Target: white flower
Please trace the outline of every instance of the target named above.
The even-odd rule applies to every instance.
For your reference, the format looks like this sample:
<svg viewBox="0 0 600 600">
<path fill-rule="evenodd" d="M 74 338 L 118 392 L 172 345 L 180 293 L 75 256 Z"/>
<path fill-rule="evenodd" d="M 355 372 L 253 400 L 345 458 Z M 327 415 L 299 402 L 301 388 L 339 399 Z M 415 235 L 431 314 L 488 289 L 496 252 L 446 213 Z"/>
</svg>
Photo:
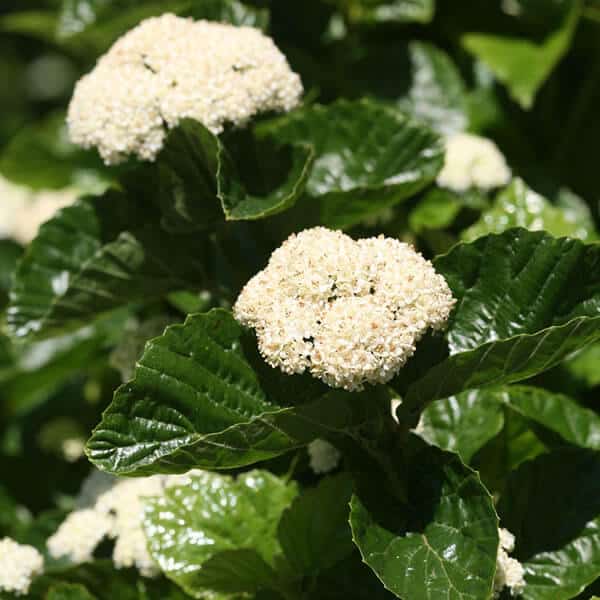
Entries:
<svg viewBox="0 0 600 600">
<path fill-rule="evenodd" d="M 66 188 L 62 190 L 47 190 L 35 191 L 23 186 L 16 185 L 1 177 L 0 178 L 0 238 L 11 238 L 23 244 L 29 243 L 37 234 L 40 225 L 50 219 L 60 209 L 73 203 L 78 198 L 78 191 L 71 188 Z"/>
<path fill-rule="evenodd" d="M 519 560 L 509 557 L 509 553 L 513 551 L 515 544 L 515 540 L 514 535 L 507 530 L 501 528 L 499 531 L 500 542 L 497 557 L 497 566 L 494 584 L 494 598 L 499 597 L 504 587 L 508 587 L 510 592 L 511 596 L 517 596 L 523 592 L 526 584 L 524 577 L 525 571 Z"/>
<path fill-rule="evenodd" d="M 84 509 L 70 513 L 58 529 L 47 541 L 47 545 L 50 555 L 55 558 L 65 557 L 75 564 L 91 561 L 94 551 L 98 545 L 112 531 L 112 522 L 110 518 L 92 509 Z"/>
<path fill-rule="evenodd" d="M 316 439 L 309 444 L 307 448 L 310 460 L 310 466 L 315 474 L 324 474 L 333 470 L 338 466 L 341 456 L 340 452 L 331 444 L 325 440 L 320 439 Z"/>
<path fill-rule="evenodd" d="M 256 330 L 259 349 L 268 364 L 290 374 L 307 371 L 329 385 L 353 391 L 362 389 L 365 383 L 375 384 L 389 382 L 414 352 L 416 343 L 429 328 L 439 329 L 443 327 L 455 302 L 444 278 L 435 272 L 434 267 L 409 245 L 383 236 L 355 241 L 341 232 L 316 227 L 292 236 L 272 254 L 268 266 L 249 281 L 234 305 L 234 315 L 239 322 Z"/>
<path fill-rule="evenodd" d="M 437 184 L 458 192 L 462 192 L 472 188 L 478 188 L 486 190 L 504 185 L 510 181 L 511 172 L 501 152 L 491 140 L 478 136 L 465 133 L 459 133 L 450 137 L 446 143 L 445 165 L 437 177 Z"/>
<path fill-rule="evenodd" d="M 134 154 L 143 160 L 153 160 L 163 144 L 168 128 L 174 128 L 182 118 L 192 118 L 202 123 L 215 134 L 220 133 L 227 122 L 240 127 L 256 114 L 268 111 L 289 111 L 299 103 L 302 92 L 302 84 L 272 40 L 256 29 L 206 21 L 195 21 L 169 14 L 144 21 L 120 38 L 98 62 L 93 71 L 78 82 L 67 113 L 71 141 L 84 147 L 96 147 L 107 164 L 121 162 L 128 154 Z"/>
<path fill-rule="evenodd" d="M 32 580 L 43 572 L 44 560 L 42 556 L 34 547 L 26 545 L 22 545 L 5 536 L 0 542 L 0 591 L 15 593 L 17 595 L 25 595 L 28 593 Z"/>
</svg>

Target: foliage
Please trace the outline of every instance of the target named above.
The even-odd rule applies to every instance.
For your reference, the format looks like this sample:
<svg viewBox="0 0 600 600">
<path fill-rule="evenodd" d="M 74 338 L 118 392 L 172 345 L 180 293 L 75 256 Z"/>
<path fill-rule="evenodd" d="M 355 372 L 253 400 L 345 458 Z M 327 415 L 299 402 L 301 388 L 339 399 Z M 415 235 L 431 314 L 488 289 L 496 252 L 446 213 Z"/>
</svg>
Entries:
<svg viewBox="0 0 600 600">
<path fill-rule="evenodd" d="M 594 0 L 493 0 L 452 3 L 430 0 L 207 0 L 199 1 L 33 0 L 0 7 L 0 72 L 20 101 L 9 98 L 0 119 L 0 203 L 10 208 L 10 189 L 76 191 L 80 199 L 54 214 L 25 248 L 0 226 L 0 534 L 37 548 L 46 557 L 46 572 L 32 582 L 31 600 L 185 600 L 432 599 L 487 600 L 494 597 L 500 526 L 516 535 L 513 557 L 524 566 L 523 600 L 588 599 L 600 591 L 600 416 L 597 403 L 600 374 L 600 245 L 598 239 L 597 147 L 600 125 L 595 109 L 600 88 L 600 4 Z M 254 335 L 235 320 L 232 307 L 245 283 L 265 266 L 272 252 L 290 235 L 317 225 L 346 231 L 355 238 L 384 235 L 413 244 L 446 280 L 457 301 L 445 330 L 424 336 L 410 360 L 389 383 L 354 393 L 331 388 L 306 374 L 286 374 L 264 363 Z M 264 115 L 243 127 L 216 135 L 188 118 L 172 129 L 154 162 L 128 161 L 114 168 L 103 164 L 95 151 L 77 148 L 69 141 L 64 116 L 73 85 L 117 38 L 145 18 L 168 13 L 261 28 L 273 38 L 305 85 L 304 103 L 284 115 Z M 168 476 L 163 495 L 142 499 L 141 542 L 162 573 L 153 579 L 113 566 L 109 539 L 89 562 L 78 566 L 49 556 L 45 542 L 71 510 L 85 508 L 85 477 L 100 470 L 116 476 Z M 448 136 L 465 131 L 494 139 L 512 169 L 512 181 L 497 189 L 450 190 L 437 185 Z M 343 458 L 333 473 L 322 476 L 310 471 L 306 446 L 318 438 L 332 444 Z M 143 323 L 161 323 L 151 336 Z"/>
</svg>

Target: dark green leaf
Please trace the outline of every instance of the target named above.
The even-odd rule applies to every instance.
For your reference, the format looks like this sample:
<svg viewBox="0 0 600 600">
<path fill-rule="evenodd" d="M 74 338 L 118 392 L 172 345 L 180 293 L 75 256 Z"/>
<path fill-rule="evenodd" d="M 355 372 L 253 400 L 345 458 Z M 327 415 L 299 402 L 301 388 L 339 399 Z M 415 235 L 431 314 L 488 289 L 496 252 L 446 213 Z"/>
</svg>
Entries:
<svg viewBox="0 0 600 600">
<path fill-rule="evenodd" d="M 428 442 L 445 450 L 458 453 L 465 463 L 469 462 L 474 454 L 490 440 L 499 433 L 504 424 L 503 412 L 500 401 L 495 391 L 479 390 L 475 390 L 458 395 L 430 404 L 422 414 L 417 433 Z"/>
<path fill-rule="evenodd" d="M 458 70 L 448 55 L 441 50 L 430 44 L 421 42 L 412 42 L 409 46 L 409 53 L 411 64 L 412 81 L 406 98 L 402 99 L 399 105 L 417 118 L 427 123 L 436 131 L 447 136 L 466 129 L 468 125 L 465 85 Z"/>
<path fill-rule="evenodd" d="M 306 188 L 310 198 L 304 201 L 320 202 L 322 224 L 333 227 L 348 227 L 414 194 L 431 182 L 442 166 L 443 150 L 441 140 L 429 129 L 409 119 L 396 109 L 367 100 L 353 102 L 342 100 L 328 106 L 315 105 L 304 107 L 266 124 L 259 130 L 264 134 L 272 135 L 275 140 L 291 144 L 301 142 L 315 146 L 316 160 Z"/>
<path fill-rule="evenodd" d="M 345 474 L 322 479 L 317 487 L 303 491 L 283 513 L 278 530 L 278 537 L 286 558 L 293 571 L 308 576 L 313 576 L 331 567 L 352 553 L 353 548 L 350 529 L 348 525 L 349 503 L 352 491 L 352 482 Z"/>
<path fill-rule="evenodd" d="M 516 536 L 516 546 L 513 555 L 522 562 L 525 569 L 526 588 L 522 596 L 525 600 L 565 600 L 575 596 L 600 575 L 600 454 L 575 448 L 543 455 L 523 464 L 511 477 L 498 507 L 502 524 Z"/>
<path fill-rule="evenodd" d="M 428 23 L 433 17 L 435 6 L 435 0 L 339 0 L 339 4 L 344 10 L 349 20 L 353 22 L 373 24 L 384 22 L 413 22 Z"/>
<path fill-rule="evenodd" d="M 505 35 L 496 35 L 485 33 L 469 33 L 463 36 L 462 43 L 465 48 L 485 63 L 494 73 L 498 79 L 506 85 L 512 97 L 525 108 L 531 108 L 538 90 L 567 51 L 578 22 L 581 8 L 579 0 L 572 0 L 571 8 L 553 30 L 540 42 L 530 38 Z"/>
<path fill-rule="evenodd" d="M 96 597 L 91 594 L 84 585 L 79 584 L 61 583 L 51 587 L 47 595 L 47 600 L 96 600 Z"/>
<path fill-rule="evenodd" d="M 354 540 L 367 564 L 372 568 L 388 590 L 402 598 L 432 598 L 441 597 L 477 600 L 490 597 L 495 570 L 498 541 L 497 519 L 491 498 L 475 473 L 461 463 L 458 457 L 424 444 L 411 437 L 404 458 L 395 457 L 398 473 L 405 481 L 409 496 L 408 505 L 403 505 L 383 493 L 381 482 L 376 479 L 371 483 L 371 493 L 356 495 L 352 499 L 350 520 Z"/>
<path fill-rule="evenodd" d="M 596 232 L 592 221 L 587 219 L 583 222 L 575 211 L 570 211 L 558 206 L 553 206 L 549 201 L 526 186 L 522 180 L 517 178 L 505 189 L 498 194 L 493 206 L 482 214 L 481 219 L 462 233 L 463 239 L 470 241 L 490 233 L 500 233 L 514 227 L 522 227 L 533 231 L 544 230 L 554 236 L 567 236 L 588 241 L 596 239 Z"/>
<path fill-rule="evenodd" d="M 175 290 L 203 285 L 206 275 L 203 261 L 208 253 L 206 240 L 200 235 L 172 236 L 151 222 L 158 220 L 150 206 L 136 202 L 120 193 L 109 191 L 102 197 L 81 199 L 74 205 L 64 209 L 42 227 L 18 266 L 7 315 L 8 327 L 12 334 L 19 338 L 27 336 L 47 336 L 86 323 L 99 314 L 131 302 L 156 298 Z"/>
<path fill-rule="evenodd" d="M 251 471 L 234 478 L 208 473 L 192 474 L 179 485 L 167 489 L 161 498 L 147 500 L 144 526 L 151 554 L 166 575 L 195 597 L 216 597 L 233 598 L 239 594 L 255 592 L 264 587 L 277 589 L 278 583 L 274 568 L 281 555 L 281 548 L 277 539 L 277 527 L 283 511 L 289 506 L 297 492 L 295 485 L 286 483 L 266 471 Z"/>
<path fill-rule="evenodd" d="M 122 474 L 129 473 L 181 472 L 194 467 L 224 468 L 248 465 L 302 446 L 319 436 L 337 433 L 343 436 L 348 429 L 383 420 L 381 406 L 390 401 L 383 397 L 379 401 L 370 394 L 367 402 L 365 395 L 330 391 L 308 376 L 292 378 L 270 368 L 258 356 L 254 364 L 265 372 L 256 372 L 247 357 L 256 354 L 255 340 L 251 339 L 246 350 L 242 329 L 228 312 L 218 309 L 208 313 L 190 316 L 184 324 L 169 327 L 161 337 L 150 341 L 137 365 L 134 379 L 120 388 L 88 443 L 88 455 L 100 468 Z M 294 407 L 289 404 L 294 399 L 300 404 Z"/>
</svg>

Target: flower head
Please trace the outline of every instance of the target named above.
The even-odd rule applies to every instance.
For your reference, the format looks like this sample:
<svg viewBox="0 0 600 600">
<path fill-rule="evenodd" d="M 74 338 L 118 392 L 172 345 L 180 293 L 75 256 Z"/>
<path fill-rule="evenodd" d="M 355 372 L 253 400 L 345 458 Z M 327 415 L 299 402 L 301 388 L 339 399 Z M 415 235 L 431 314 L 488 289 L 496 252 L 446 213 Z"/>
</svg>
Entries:
<svg viewBox="0 0 600 600">
<path fill-rule="evenodd" d="M 335 469 L 338 465 L 342 454 L 332 444 L 325 440 L 321 439 L 316 439 L 308 445 L 309 463 L 312 470 L 316 475 L 325 474 Z"/>
<path fill-rule="evenodd" d="M 515 542 L 514 535 L 507 530 L 501 528 L 499 531 L 500 544 L 498 549 L 496 573 L 494 583 L 494 597 L 499 597 L 504 587 L 508 587 L 511 596 L 517 596 L 522 593 L 526 584 L 524 577 L 525 572 L 523 567 L 519 561 L 508 556 L 514 550 Z"/>
<path fill-rule="evenodd" d="M 44 560 L 42 556 L 34 547 L 27 545 L 22 545 L 5 536 L 0 542 L 0 591 L 15 593 L 17 595 L 27 595 L 33 578 L 39 575 L 43 572 Z"/>
<path fill-rule="evenodd" d="M 429 328 L 438 329 L 443 327 L 455 302 L 444 278 L 435 272 L 434 267 L 409 245 L 383 236 L 355 241 L 341 232 L 316 227 L 292 236 L 272 254 L 268 266 L 248 282 L 234 306 L 234 315 L 239 322 L 256 330 L 259 349 L 266 362 L 289 374 L 307 371 L 331 386 L 353 391 L 362 389 L 365 383 L 377 384 L 389 381 L 414 352 L 416 343 Z"/>
<path fill-rule="evenodd" d="M 496 145 L 491 140 L 475 135 L 464 133 L 459 133 L 450 137 L 446 143 L 445 165 L 437 178 L 438 185 L 461 193 L 471 188 L 478 188 L 486 190 L 504 185 L 510 181 L 511 173 L 504 157 Z"/>
<path fill-rule="evenodd" d="M 120 38 L 98 62 L 94 70 L 78 82 L 68 111 L 68 122 L 71 140 L 84 147 L 97 147 L 106 163 L 118 163 L 131 153 L 143 160 L 152 160 L 161 148 L 168 128 L 174 128 L 182 118 L 192 118 L 202 123 L 215 134 L 220 133 L 227 122 L 240 127 L 256 114 L 268 111 L 287 111 L 297 105 L 303 92 L 301 82 L 271 39 L 256 29 L 205 21 L 195 21 L 169 14 L 145 20 Z"/>
</svg>

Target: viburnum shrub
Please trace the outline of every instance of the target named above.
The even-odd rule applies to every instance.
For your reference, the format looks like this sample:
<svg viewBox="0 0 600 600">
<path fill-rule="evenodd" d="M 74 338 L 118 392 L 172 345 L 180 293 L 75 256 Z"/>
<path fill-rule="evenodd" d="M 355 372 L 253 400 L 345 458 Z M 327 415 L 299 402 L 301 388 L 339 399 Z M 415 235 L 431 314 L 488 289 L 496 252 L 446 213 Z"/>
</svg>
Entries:
<svg viewBox="0 0 600 600">
<path fill-rule="evenodd" d="M 600 6 L 595 0 L 522 0 L 454 3 L 430 0 L 175 1 L 58 0 L 0 7 L 5 88 L 29 90 L 0 117 L 0 266 L 0 296 L 4 325 L 0 340 L 0 599 L 65 600 L 378 600 L 589 599 L 600 590 L 600 263 L 597 172 Z"/>
</svg>

